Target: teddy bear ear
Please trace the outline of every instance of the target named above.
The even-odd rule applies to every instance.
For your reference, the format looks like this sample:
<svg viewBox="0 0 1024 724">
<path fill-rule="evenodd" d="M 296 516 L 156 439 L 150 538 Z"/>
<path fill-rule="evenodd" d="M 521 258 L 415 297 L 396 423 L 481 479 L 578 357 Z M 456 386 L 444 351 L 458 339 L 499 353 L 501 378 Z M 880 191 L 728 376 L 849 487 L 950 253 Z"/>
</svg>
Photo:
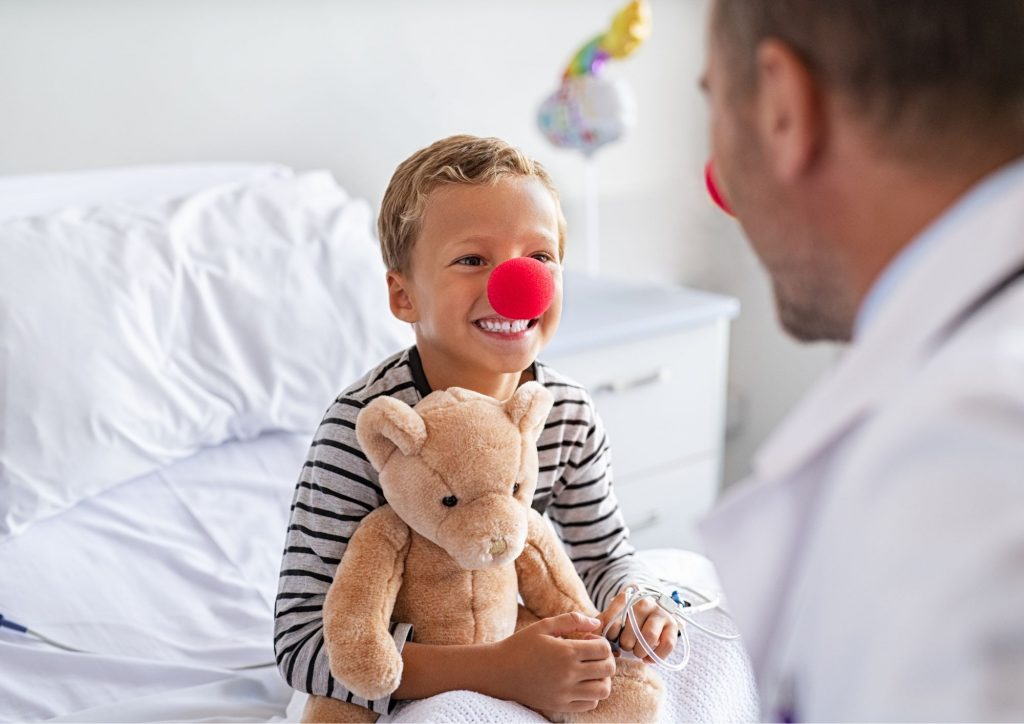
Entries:
<svg viewBox="0 0 1024 724">
<path fill-rule="evenodd" d="M 505 404 L 506 412 L 523 434 L 534 440 L 538 439 L 553 405 L 553 397 L 550 391 L 540 383 L 533 381 L 529 381 L 520 386 L 512 397 Z"/>
<path fill-rule="evenodd" d="M 375 470 L 380 471 L 397 448 L 406 456 L 418 454 L 427 438 L 425 424 L 418 412 L 403 402 L 387 395 L 373 400 L 359 412 L 356 422 L 356 433 L 359 443 Z"/>
</svg>

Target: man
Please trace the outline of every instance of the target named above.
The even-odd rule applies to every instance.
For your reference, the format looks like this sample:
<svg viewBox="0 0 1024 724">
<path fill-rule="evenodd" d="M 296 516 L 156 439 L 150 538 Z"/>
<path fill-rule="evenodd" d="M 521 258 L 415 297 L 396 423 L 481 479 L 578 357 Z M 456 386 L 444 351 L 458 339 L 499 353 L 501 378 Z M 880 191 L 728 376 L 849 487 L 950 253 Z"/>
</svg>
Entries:
<svg viewBox="0 0 1024 724">
<path fill-rule="evenodd" d="M 798 339 L 851 341 L 845 357 L 770 439 L 756 458 L 752 478 L 730 492 L 703 525 L 709 554 L 715 561 L 756 670 L 766 720 L 1023 720 L 1024 707 L 1024 1 L 1003 0 L 715 0 L 711 15 L 706 87 L 711 109 L 713 159 L 720 188 L 771 277 L 781 323 Z"/>
</svg>

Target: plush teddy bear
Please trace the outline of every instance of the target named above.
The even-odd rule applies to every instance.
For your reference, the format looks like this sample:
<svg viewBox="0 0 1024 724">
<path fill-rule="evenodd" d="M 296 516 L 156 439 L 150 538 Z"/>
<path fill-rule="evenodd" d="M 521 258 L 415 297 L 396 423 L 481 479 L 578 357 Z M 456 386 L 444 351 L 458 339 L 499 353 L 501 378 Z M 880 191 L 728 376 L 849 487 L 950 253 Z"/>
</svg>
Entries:
<svg viewBox="0 0 1024 724">
<path fill-rule="evenodd" d="M 413 408 L 391 397 L 376 398 L 358 414 L 356 430 L 361 447 L 378 473 L 386 504 L 368 515 L 353 534 L 327 595 L 323 611 L 325 644 L 333 676 L 358 696 L 373 700 L 393 692 L 401 681 L 403 661 L 388 630 L 391 619 L 413 624 L 416 642 L 428 644 L 467 644 L 499 641 L 539 619 L 576 610 L 592 617 L 598 613 L 554 531 L 531 506 L 538 475 L 537 441 L 552 405 L 552 394 L 537 382 L 527 382 L 505 403 L 458 387 L 429 394 Z M 650 667 L 635 659 L 619 657 L 610 695 L 593 711 L 582 713 L 541 712 L 552 721 L 654 721 L 658 717 L 664 686 Z M 302 717 L 306 721 L 372 721 L 377 717 L 367 709 L 330 698 L 311 696 Z"/>
</svg>

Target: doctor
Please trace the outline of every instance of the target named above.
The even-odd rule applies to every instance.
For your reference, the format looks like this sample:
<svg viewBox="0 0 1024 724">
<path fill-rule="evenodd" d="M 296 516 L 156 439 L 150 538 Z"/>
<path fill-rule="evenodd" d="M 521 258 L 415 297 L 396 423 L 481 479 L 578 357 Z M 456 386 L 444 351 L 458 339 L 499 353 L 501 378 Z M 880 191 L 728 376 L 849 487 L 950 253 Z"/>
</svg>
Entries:
<svg viewBox="0 0 1024 724">
<path fill-rule="evenodd" d="M 1024 1 L 1007 0 L 714 0 L 704 85 L 710 102 L 713 157 L 720 187 L 769 274 L 783 327 L 798 339 L 850 341 L 842 361 L 771 437 L 755 459 L 752 478 L 731 490 L 703 526 L 709 555 L 716 564 L 758 676 L 764 719 L 1024 721 Z"/>
</svg>

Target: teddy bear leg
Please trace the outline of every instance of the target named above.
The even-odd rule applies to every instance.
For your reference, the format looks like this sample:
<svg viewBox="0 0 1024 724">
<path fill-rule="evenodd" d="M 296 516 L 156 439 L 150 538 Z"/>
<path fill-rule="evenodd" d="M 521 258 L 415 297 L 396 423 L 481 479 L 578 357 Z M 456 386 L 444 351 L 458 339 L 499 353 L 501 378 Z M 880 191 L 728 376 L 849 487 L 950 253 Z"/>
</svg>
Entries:
<svg viewBox="0 0 1024 724">
<path fill-rule="evenodd" d="M 611 693 L 609 697 L 601 701 L 595 709 L 587 712 L 565 713 L 547 716 L 554 721 L 578 723 L 605 722 L 658 722 L 664 696 L 664 684 L 652 666 L 635 659 L 620 657 L 617 661 L 617 671 L 612 680 Z"/>
<path fill-rule="evenodd" d="M 371 724 L 377 720 L 378 715 L 366 708 L 350 703 L 329 697 L 311 695 L 306 702 L 303 712 L 301 721 L 305 723 L 344 723 L 355 722 Z"/>
</svg>

